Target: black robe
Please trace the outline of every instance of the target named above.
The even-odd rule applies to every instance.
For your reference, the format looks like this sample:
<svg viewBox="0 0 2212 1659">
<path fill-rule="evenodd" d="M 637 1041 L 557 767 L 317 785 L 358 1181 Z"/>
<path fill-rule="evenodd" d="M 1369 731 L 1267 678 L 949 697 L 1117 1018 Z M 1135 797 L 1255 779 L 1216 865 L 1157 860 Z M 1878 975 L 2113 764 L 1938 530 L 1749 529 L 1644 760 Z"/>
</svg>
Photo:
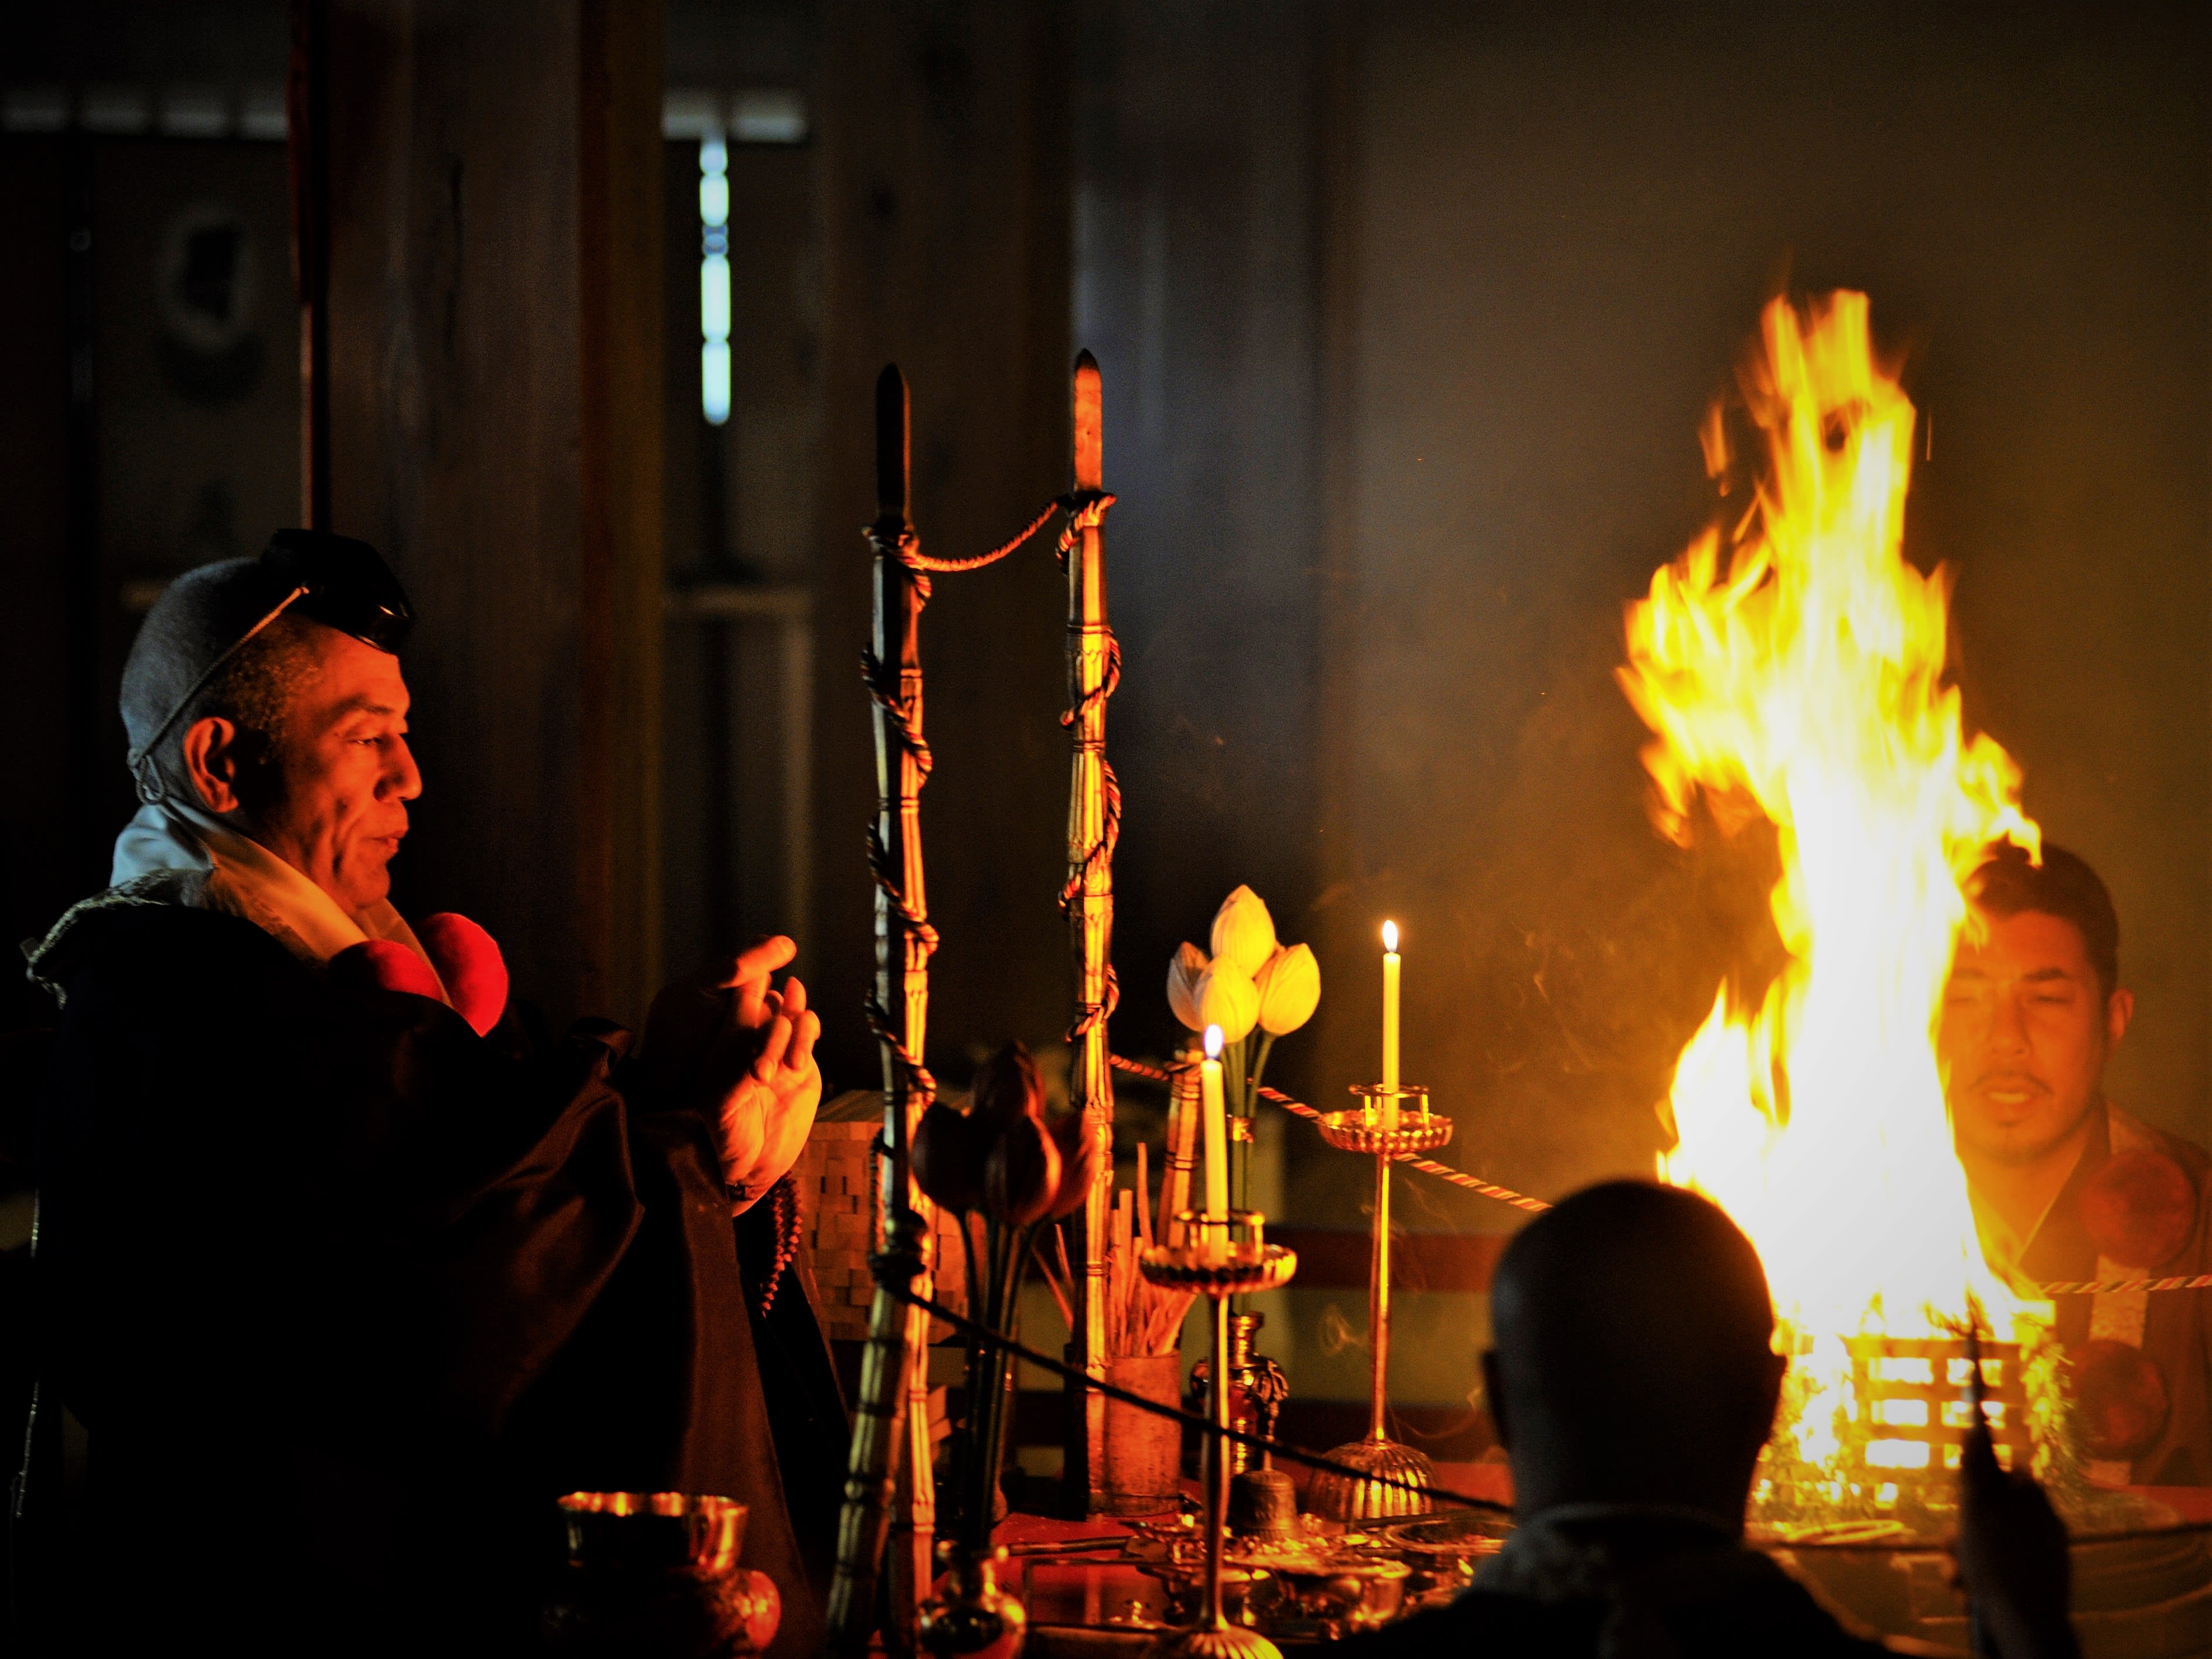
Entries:
<svg viewBox="0 0 2212 1659">
<path fill-rule="evenodd" d="M 843 1469 L 845 1422 L 833 1369 L 798 1274 L 786 1269 L 763 1316 L 775 1242 L 766 1202 L 731 1224 L 710 1125 L 696 1109 L 647 1097 L 627 1074 L 627 1032 L 586 1028 L 532 1054 L 504 1027 L 482 1040 L 447 1007 L 400 993 L 340 991 L 252 924 L 217 913 L 111 900 L 73 912 L 35 959 L 64 1000 L 42 1100 L 38 1270 L 42 1371 L 87 1428 L 93 1511 L 78 1628 L 115 1646 L 212 1636 L 232 1652 L 520 1651 L 559 1545 L 551 1499 L 569 1489 L 714 1492 L 751 1506 L 744 1561 L 775 1577 L 785 1603 L 777 1653 L 815 1651 Z"/>
<path fill-rule="evenodd" d="M 2191 1142 L 2130 1118 L 2116 1125 L 2112 1108 L 2101 1103 L 2093 1109 L 2090 1137 L 2062 1190 L 2020 1256 L 2020 1276 L 2038 1283 L 2090 1281 L 2106 1278 L 2182 1277 L 2212 1273 L 2212 1157 Z M 2089 1455 L 2125 1464 L 2125 1480 L 2136 1485 L 2200 1486 L 2212 1482 L 2212 1309 L 2203 1293 L 2148 1293 L 2139 1338 L 2131 1343 L 2148 1366 L 2147 1380 L 2083 1366 L 2100 1297 L 2081 1294 L 2056 1297 L 2056 1336 L 2075 1364 L 2076 1403 L 2088 1418 Z M 2174 1254 L 2155 1261 L 2103 1261 L 2085 1215 L 2085 1200 L 2118 1151 L 2160 1152 L 2185 1176 L 2192 1199 L 2191 1223 L 2171 1241 Z M 2136 1427 L 2136 1444 L 2101 1449 L 2094 1443 L 2115 1404 Z M 2111 1401 L 2103 1397 L 2112 1382 L 2149 1381 L 2149 1401 Z"/>
<path fill-rule="evenodd" d="M 1620 1659 L 1656 1655 L 1686 1659 L 1874 1659 L 1929 1650 L 1909 1640 L 1887 1644 L 1850 1628 L 1771 1558 L 1702 1525 L 1631 1518 L 1566 1522 L 1540 1545 L 1534 1565 L 1510 1575 L 1499 1573 L 1496 1559 L 1453 1601 L 1337 1644 L 1348 1659 Z"/>
</svg>

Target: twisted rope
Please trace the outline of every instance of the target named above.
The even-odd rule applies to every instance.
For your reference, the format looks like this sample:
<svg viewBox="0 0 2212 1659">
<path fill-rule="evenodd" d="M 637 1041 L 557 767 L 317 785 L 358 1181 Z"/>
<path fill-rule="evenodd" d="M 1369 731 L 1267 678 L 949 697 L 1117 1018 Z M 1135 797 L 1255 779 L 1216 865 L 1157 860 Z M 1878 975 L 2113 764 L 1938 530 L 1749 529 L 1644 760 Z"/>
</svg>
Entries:
<svg viewBox="0 0 2212 1659">
<path fill-rule="evenodd" d="M 2065 1281 L 2040 1284 L 2037 1288 L 2045 1296 L 2156 1292 L 2212 1289 L 2212 1273 L 2195 1275 L 2124 1279 Z M 1552 1208 L 1547 1202 L 1490 1183 L 1424 1157 L 1401 1153 L 1395 1161 L 1467 1189 L 1534 1214 Z M 1306 1120 L 1318 1121 L 1323 1114 L 1264 1085 L 1258 1091 L 1261 1097 Z M 1170 1080 L 1169 1071 L 1115 1055 L 1109 1057 L 1114 1068 L 1164 1085 Z"/>
<path fill-rule="evenodd" d="M 1122 802 L 1117 775 L 1101 744 L 1098 757 L 1103 797 L 1101 834 L 1071 869 L 1060 892 L 1059 905 L 1063 915 L 1073 918 L 1093 869 L 1102 863 L 1110 871 L 1121 826 Z M 1107 492 L 1078 492 L 1057 500 L 1054 509 L 1066 509 L 1069 517 L 1057 540 L 1056 557 L 1064 571 L 1085 531 L 1101 527 L 1116 497 Z M 1080 722 L 1095 708 L 1102 708 L 1118 690 L 1123 664 L 1118 640 L 1109 626 L 1102 626 L 1106 655 L 1105 670 L 1098 685 L 1078 696 L 1059 719 L 1062 728 L 1079 732 Z M 1110 961 L 1106 963 L 1102 1001 L 1082 1006 L 1066 1033 L 1066 1040 L 1073 1045 L 1110 1019 L 1119 1006 L 1118 976 Z"/>
<path fill-rule="evenodd" d="M 1103 527 L 1105 516 L 1117 498 L 1109 492 L 1072 492 L 1056 500 L 1031 527 L 1030 534 L 1055 511 L 1066 511 L 1070 517 L 1058 540 L 1056 556 L 1064 569 L 1066 559 L 1085 530 Z"/>
<path fill-rule="evenodd" d="M 894 556 L 910 574 L 917 598 L 916 614 L 932 598 L 930 574 L 965 573 L 995 564 L 1029 542 L 1057 514 L 1067 515 L 1056 547 L 1062 567 L 1085 531 L 1101 526 L 1115 497 L 1104 492 L 1077 491 L 1054 498 L 1012 538 L 984 554 L 965 559 L 939 559 L 924 554 L 911 526 L 902 526 L 894 541 L 872 524 L 866 532 L 877 556 Z M 870 648 L 862 653 L 864 679 L 872 701 L 887 720 L 898 749 L 915 761 L 917 793 L 933 769 L 933 757 L 910 704 L 902 695 L 897 676 Z M 939 945 L 939 933 L 908 898 L 899 871 L 894 871 L 878 823 L 868 829 L 868 860 L 874 880 L 915 940 L 924 967 Z M 1062 913 L 1071 912 L 1092 868 L 1102 860 L 1110 866 L 1120 833 L 1121 803 L 1117 777 L 1101 754 L 1104 802 L 1101 838 L 1085 852 L 1060 891 Z M 934 1078 L 892 1024 L 889 1012 L 872 991 L 865 1004 L 871 1032 L 891 1051 L 907 1079 L 908 1092 L 927 1102 L 935 1097 Z M 1121 662 L 1118 641 L 1106 630 L 1107 670 L 1100 685 L 1076 699 L 1060 722 L 1068 728 L 1118 690 Z M 1118 980 L 1109 963 L 1103 1002 L 1084 1007 L 1067 1035 L 1073 1042 L 1104 1023 L 1118 1006 Z"/>
<path fill-rule="evenodd" d="M 1070 514 L 1070 523 L 1060 538 L 1060 556 L 1063 561 L 1075 535 L 1102 522 L 1105 508 L 1112 505 L 1113 495 L 1073 492 L 1054 498 L 1014 538 L 982 555 L 960 559 L 941 559 L 922 554 L 915 542 L 909 553 L 902 552 L 902 562 L 915 573 L 959 574 L 985 568 L 1009 556 L 1036 535 L 1058 514 Z"/>
<path fill-rule="evenodd" d="M 2212 1273 L 2187 1276 L 2112 1280 L 2065 1281 L 2045 1284 L 2039 1287 L 2045 1295 L 2096 1294 L 2212 1289 Z"/>
<path fill-rule="evenodd" d="M 915 708 L 902 693 L 899 672 L 879 659 L 871 645 L 862 650 L 863 678 L 872 701 L 888 723 L 896 747 L 915 759 L 917 795 L 933 769 L 933 756 L 921 733 Z M 873 879 L 913 940 L 924 971 L 939 943 L 938 932 L 905 892 L 902 872 L 894 868 L 878 823 L 872 820 L 867 828 L 867 857 Z M 927 1104 L 935 1098 L 935 1083 L 920 1055 L 913 1051 L 872 988 L 863 1005 L 870 1030 L 893 1055 L 906 1079 L 908 1096 Z M 931 585 L 920 563 L 919 542 L 909 526 L 891 540 L 874 525 L 866 532 L 877 556 L 894 556 L 910 573 L 916 598 L 916 617 L 931 598 Z"/>
<path fill-rule="evenodd" d="M 1446 1182 L 1531 1213 L 1540 1213 L 1552 1207 L 1549 1203 L 1484 1181 L 1423 1156 L 1410 1153 L 1395 1155 L 1395 1161 Z M 1323 1115 L 1319 1110 L 1263 1085 L 1258 1091 L 1259 1096 L 1308 1121 L 1318 1122 Z M 1110 1064 L 1121 1071 L 1160 1083 L 1170 1081 L 1168 1071 L 1113 1054 Z"/>
</svg>

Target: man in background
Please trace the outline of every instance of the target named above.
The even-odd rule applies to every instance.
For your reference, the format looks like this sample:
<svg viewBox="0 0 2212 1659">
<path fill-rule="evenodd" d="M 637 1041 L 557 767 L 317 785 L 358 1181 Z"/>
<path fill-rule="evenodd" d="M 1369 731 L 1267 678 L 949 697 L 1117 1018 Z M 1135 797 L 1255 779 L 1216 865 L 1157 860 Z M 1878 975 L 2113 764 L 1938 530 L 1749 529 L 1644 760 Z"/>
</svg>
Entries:
<svg viewBox="0 0 2212 1659">
<path fill-rule="evenodd" d="M 2106 1096 L 2104 1070 L 2133 1018 L 2134 996 L 2119 982 L 2118 915 L 2105 884 L 2084 860 L 2062 848 L 2045 845 L 2039 865 L 2009 844 L 1997 849 L 1969 883 L 1972 919 L 1957 949 L 1938 1038 L 1958 1150 L 1989 1264 L 2026 1286 L 2199 1274 L 2212 1269 L 2207 1152 L 2124 1111 Z M 2136 1291 L 2057 1296 L 2057 1334 L 2069 1357 L 2094 1479 L 2106 1484 L 2197 1486 L 2212 1483 L 2212 1334 L 2203 1293 Z"/>
</svg>

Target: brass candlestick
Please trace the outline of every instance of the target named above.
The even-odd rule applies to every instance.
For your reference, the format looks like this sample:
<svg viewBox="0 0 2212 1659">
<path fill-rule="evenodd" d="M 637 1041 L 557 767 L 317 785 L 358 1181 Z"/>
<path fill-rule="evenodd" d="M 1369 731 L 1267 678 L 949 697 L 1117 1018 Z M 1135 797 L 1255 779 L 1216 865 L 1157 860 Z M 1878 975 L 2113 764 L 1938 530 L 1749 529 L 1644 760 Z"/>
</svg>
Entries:
<svg viewBox="0 0 2212 1659">
<path fill-rule="evenodd" d="M 1370 1314 L 1371 1378 L 1370 1429 L 1364 1439 L 1333 1449 L 1329 1457 L 1381 1480 L 1360 1478 L 1326 1470 L 1317 1473 L 1309 1491 L 1309 1509 L 1324 1518 L 1355 1523 L 1425 1514 L 1434 1506 L 1429 1498 L 1384 1482 L 1390 1480 L 1430 1482 L 1435 1474 L 1432 1461 L 1414 1449 L 1390 1441 L 1385 1434 L 1386 1389 L 1389 1340 L 1389 1188 L 1391 1164 L 1397 1157 L 1430 1152 L 1449 1143 L 1455 1127 L 1452 1119 L 1431 1116 L 1426 1089 L 1410 1085 L 1358 1085 L 1352 1091 L 1368 1100 L 1364 1106 L 1324 1115 L 1318 1125 L 1325 1139 L 1335 1148 L 1374 1156 L 1376 1167 L 1370 1264 Z"/>
<path fill-rule="evenodd" d="M 1139 1271 L 1153 1285 L 1208 1296 L 1212 1310 L 1211 1415 L 1217 1431 L 1228 1429 L 1229 1300 L 1232 1296 L 1278 1288 L 1289 1281 L 1296 1270 L 1296 1253 L 1264 1240 L 1264 1215 L 1239 1210 L 1224 1217 L 1187 1212 L 1176 1215 L 1184 1243 L 1149 1248 L 1139 1258 Z M 1152 1659 L 1282 1659 L 1279 1649 L 1256 1632 L 1230 1624 L 1223 1603 L 1223 1547 L 1226 1524 L 1229 1443 L 1218 1432 L 1206 1437 L 1205 1471 L 1206 1544 L 1206 1601 L 1196 1626 L 1161 1637 L 1148 1651 Z M 1240 1227 L 1249 1236 L 1241 1243 L 1233 1236 Z"/>
</svg>

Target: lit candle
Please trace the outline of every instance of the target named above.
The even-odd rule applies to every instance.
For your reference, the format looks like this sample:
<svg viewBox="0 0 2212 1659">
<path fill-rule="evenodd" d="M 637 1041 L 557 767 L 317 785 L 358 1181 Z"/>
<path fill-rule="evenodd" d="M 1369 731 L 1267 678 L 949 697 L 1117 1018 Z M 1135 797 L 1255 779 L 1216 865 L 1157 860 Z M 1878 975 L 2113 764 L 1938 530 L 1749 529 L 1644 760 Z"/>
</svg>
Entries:
<svg viewBox="0 0 2212 1659">
<path fill-rule="evenodd" d="M 1399 1118 L 1399 1101 L 1395 1092 L 1400 1083 L 1400 1022 L 1401 959 L 1398 951 L 1399 933 L 1395 921 L 1385 921 L 1382 931 L 1383 944 L 1383 1006 L 1382 1046 L 1382 1127 L 1387 1132 L 1397 1129 Z"/>
<path fill-rule="evenodd" d="M 1229 1159 L 1224 1115 L 1222 1066 L 1219 1059 L 1224 1036 L 1218 1025 L 1208 1025 L 1205 1034 L 1205 1058 L 1200 1064 L 1201 1109 L 1206 1158 L 1206 1215 L 1225 1221 L 1228 1212 Z M 1225 1227 L 1201 1229 L 1206 1255 L 1218 1257 L 1227 1235 Z"/>
</svg>

